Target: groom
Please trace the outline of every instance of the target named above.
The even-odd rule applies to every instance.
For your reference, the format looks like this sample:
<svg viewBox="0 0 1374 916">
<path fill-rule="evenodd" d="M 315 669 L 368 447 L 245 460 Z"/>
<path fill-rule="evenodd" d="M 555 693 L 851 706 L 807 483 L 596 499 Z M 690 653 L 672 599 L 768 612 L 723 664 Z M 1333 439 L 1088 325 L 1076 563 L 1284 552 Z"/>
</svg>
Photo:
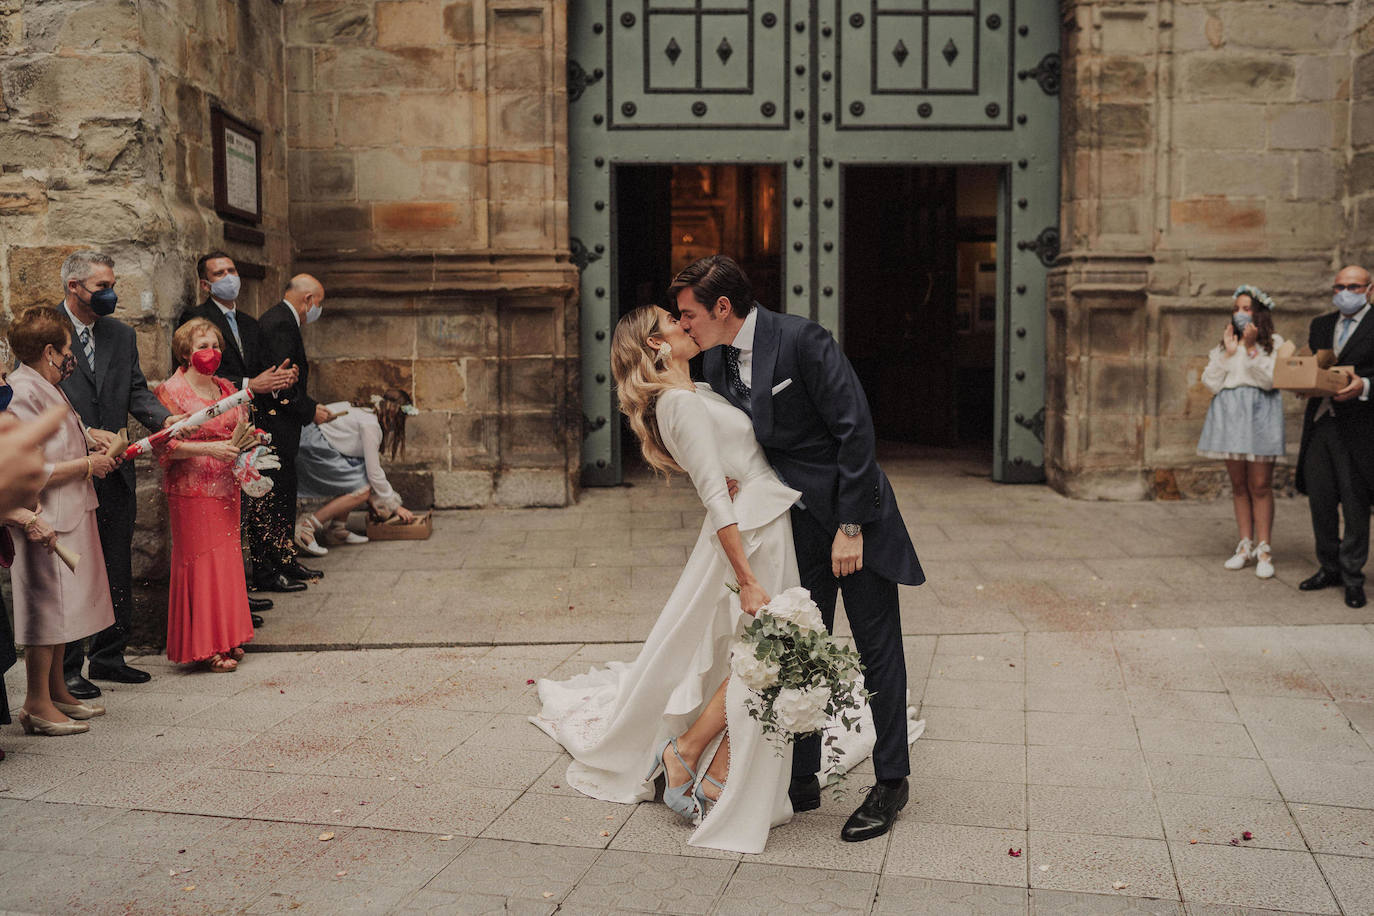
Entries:
<svg viewBox="0 0 1374 916">
<path fill-rule="evenodd" d="M 804 494 L 790 515 L 801 580 L 819 606 L 828 630 L 833 628 L 837 591 L 844 593 L 846 612 L 864 667 L 876 729 L 874 760 L 876 784 L 842 829 L 842 840 L 861 841 L 884 835 L 908 800 L 908 754 L 905 667 L 897 584 L 920 585 L 925 579 L 888 481 L 876 462 L 874 430 L 866 398 L 852 367 L 829 332 L 811 320 L 766 310 L 755 304 L 749 279 L 734 259 L 718 254 L 697 261 L 679 273 L 668 290 L 680 313 L 681 326 L 703 350 L 703 371 L 712 388 L 751 416 L 756 437 L 784 482 Z M 816 735 L 795 744 L 790 795 L 795 812 L 812 810 L 820 806 L 820 737 Z"/>
</svg>

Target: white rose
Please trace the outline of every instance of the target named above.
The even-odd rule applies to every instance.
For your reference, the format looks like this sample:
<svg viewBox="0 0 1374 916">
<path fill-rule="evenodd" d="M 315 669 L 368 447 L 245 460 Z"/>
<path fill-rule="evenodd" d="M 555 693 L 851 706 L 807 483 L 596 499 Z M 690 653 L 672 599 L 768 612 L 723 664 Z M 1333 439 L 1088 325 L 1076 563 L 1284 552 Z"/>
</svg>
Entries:
<svg viewBox="0 0 1374 916">
<path fill-rule="evenodd" d="M 829 690 L 824 687 L 813 687 L 805 689 L 785 688 L 780 690 L 772 705 L 778 726 L 784 730 L 796 734 L 808 734 L 820 730 L 827 724 L 828 718 L 825 708 L 829 698 Z"/>
<path fill-rule="evenodd" d="M 780 671 L 778 664 L 770 660 L 756 658 L 754 645 L 746 642 L 736 642 L 732 648 L 730 661 L 732 672 L 747 686 L 756 691 L 762 691 L 777 684 Z"/>
<path fill-rule="evenodd" d="M 817 606 L 811 599 L 808 591 L 800 587 L 794 587 L 786 590 L 773 598 L 762 612 L 780 621 L 793 623 L 806 632 L 824 631 L 824 624 Z"/>
</svg>

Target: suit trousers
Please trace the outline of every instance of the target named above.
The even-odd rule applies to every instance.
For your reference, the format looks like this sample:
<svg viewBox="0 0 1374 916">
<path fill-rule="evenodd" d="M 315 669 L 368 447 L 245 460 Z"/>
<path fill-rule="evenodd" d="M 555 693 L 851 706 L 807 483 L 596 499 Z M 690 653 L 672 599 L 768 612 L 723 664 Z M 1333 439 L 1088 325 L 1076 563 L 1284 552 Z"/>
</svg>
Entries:
<svg viewBox="0 0 1374 916">
<path fill-rule="evenodd" d="M 1316 421 L 1307 448 L 1304 471 L 1317 555 L 1322 569 L 1330 574 L 1338 574 L 1346 587 L 1363 586 L 1365 579 L 1363 568 L 1368 558 L 1371 507 L 1369 490 L 1364 485 L 1351 452 L 1333 418 Z M 1342 536 L 1340 522 L 1343 515 L 1345 532 Z"/>
<path fill-rule="evenodd" d="M 802 587 L 808 588 L 821 613 L 828 631 L 833 629 L 838 592 L 844 596 L 846 614 L 864 667 L 866 688 L 873 693 L 871 703 L 877 742 L 872 756 L 877 780 L 900 779 L 910 773 L 907 733 L 907 676 L 902 637 L 897 584 L 866 568 L 841 578 L 832 574 L 831 553 L 835 532 L 826 531 L 809 512 L 794 507 L 790 513 Z M 799 740 L 794 746 L 792 779 L 806 779 L 820 771 L 821 741 L 818 735 Z"/>
<path fill-rule="evenodd" d="M 294 454 L 289 455 L 279 450 L 278 457 L 282 467 L 262 472 L 274 482 L 271 491 L 262 498 L 245 500 L 245 510 L 250 516 L 249 533 L 254 582 L 261 583 L 275 575 L 285 566 L 296 559 L 292 541 L 295 519 L 297 482 Z"/>
<path fill-rule="evenodd" d="M 109 582 L 115 623 L 90 637 L 88 649 L 83 650 L 82 640 L 69 643 L 64 655 L 64 672 L 69 677 L 81 674 L 83 662 L 87 656 L 93 666 L 108 669 L 118 668 L 126 665 L 125 652 L 132 623 L 132 540 L 135 527 L 137 498 L 117 471 L 93 483 L 99 503 L 96 514 L 101 546 Z"/>
</svg>

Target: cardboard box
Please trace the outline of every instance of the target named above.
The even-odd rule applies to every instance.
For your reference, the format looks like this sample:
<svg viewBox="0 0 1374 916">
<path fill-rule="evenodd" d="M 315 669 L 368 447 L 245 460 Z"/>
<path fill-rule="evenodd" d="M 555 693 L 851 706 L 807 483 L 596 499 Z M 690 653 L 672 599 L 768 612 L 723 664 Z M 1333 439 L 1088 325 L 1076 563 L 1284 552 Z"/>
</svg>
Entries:
<svg viewBox="0 0 1374 916">
<path fill-rule="evenodd" d="M 393 517 L 391 521 L 379 523 L 369 520 L 366 529 L 366 536 L 371 540 L 381 541 L 388 540 L 428 540 L 433 533 L 432 511 L 416 515 L 414 522 L 405 525 Z"/>
<path fill-rule="evenodd" d="M 1286 343 L 1275 353 L 1273 388 L 1313 397 L 1324 397 L 1336 393 L 1348 385 L 1354 373 L 1351 367 L 1329 365 L 1335 359 L 1330 350 L 1314 354 L 1305 347 L 1297 351 L 1291 341 Z"/>
</svg>

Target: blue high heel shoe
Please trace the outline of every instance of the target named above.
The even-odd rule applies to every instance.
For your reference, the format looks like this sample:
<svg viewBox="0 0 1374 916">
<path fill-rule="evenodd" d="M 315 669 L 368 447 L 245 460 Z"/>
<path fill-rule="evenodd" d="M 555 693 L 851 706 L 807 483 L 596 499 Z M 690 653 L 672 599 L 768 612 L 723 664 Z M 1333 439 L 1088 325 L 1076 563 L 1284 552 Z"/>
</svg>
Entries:
<svg viewBox="0 0 1374 916">
<path fill-rule="evenodd" d="M 692 795 L 697 779 L 696 773 L 688 766 L 678 750 L 676 737 L 667 740 L 661 745 L 650 773 L 646 777 L 646 781 L 655 779 L 661 769 L 664 773 L 664 790 L 663 795 L 664 803 L 677 814 L 690 821 L 695 821 L 699 814 L 698 806 Z M 689 781 L 681 786 L 668 786 L 664 756 L 670 746 L 679 763 L 688 773 Z"/>
<path fill-rule="evenodd" d="M 695 788 L 695 796 L 696 802 L 704 818 L 719 799 L 710 799 L 702 790 L 702 784 L 708 781 L 722 791 L 726 788 L 708 773 L 703 773 Z"/>
</svg>

